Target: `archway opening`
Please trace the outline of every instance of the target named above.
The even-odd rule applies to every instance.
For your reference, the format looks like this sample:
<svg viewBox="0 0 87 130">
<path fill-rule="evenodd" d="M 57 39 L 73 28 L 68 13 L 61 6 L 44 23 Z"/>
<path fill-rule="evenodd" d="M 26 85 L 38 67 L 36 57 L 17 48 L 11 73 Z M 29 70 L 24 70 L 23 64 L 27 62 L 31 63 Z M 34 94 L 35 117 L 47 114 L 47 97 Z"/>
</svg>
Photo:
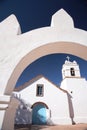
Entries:
<svg viewBox="0 0 87 130">
<path fill-rule="evenodd" d="M 13 89 L 14 88 L 17 81 L 21 74 L 25 69 L 25 68 L 36 60 L 44 56 L 51 54 L 61 53 L 65 53 L 73 55 L 78 56 L 84 59 L 87 59 L 87 49 L 86 47 L 76 43 L 70 42 L 55 42 L 51 43 L 38 47 L 30 52 L 26 54 L 25 55 L 25 56 L 21 58 L 21 60 L 17 64 L 14 69 L 9 79 L 5 90 L 5 94 L 9 95 L 10 94 L 12 93 Z M 77 50 L 77 46 L 79 50 L 78 52 Z"/>
<path fill-rule="evenodd" d="M 64 63 L 66 59 L 67 55 L 70 57 L 70 61 L 75 61 L 73 60 L 77 61 L 78 65 L 80 66 L 81 76 L 82 77 L 86 78 L 87 80 L 87 74 L 85 70 L 87 69 L 87 61 L 86 61 L 81 58 L 77 57 L 78 56 L 63 53 L 54 53 L 56 54 L 52 54 L 44 56 L 38 59 L 33 62 L 27 67 L 26 68 L 22 73 L 19 78 L 15 87 L 18 87 L 24 84 L 24 83 L 29 81 L 30 80 L 31 80 L 39 75 L 42 75 L 51 81 L 56 85 L 60 86 L 60 84 L 62 80 L 62 74 L 61 69 L 62 71 L 62 66 Z"/>
<path fill-rule="evenodd" d="M 35 125 L 46 125 L 47 123 L 47 112 L 45 111 L 49 108 L 43 103 L 39 102 L 37 103 L 35 103 L 32 107 L 32 124 Z"/>
<path fill-rule="evenodd" d="M 52 54 L 44 56 L 38 59 L 28 66 L 23 72 L 19 78 L 18 83 L 17 81 L 16 87 L 20 87 L 18 86 L 25 84 L 23 83 L 27 82 L 38 75 L 41 74 L 51 81 L 58 86 L 59 86 L 62 79 L 62 72 L 61 74 L 62 64 L 63 66 L 65 59 L 66 61 L 67 54 L 70 58 L 70 61 L 76 60 L 80 67 L 81 71 L 82 77 L 85 77 L 86 79 L 87 75 L 87 74 L 85 70 L 86 70 L 87 62 L 84 60 L 76 56 L 68 54 L 59 53 L 59 55 L 57 52 L 56 54 Z M 46 122 L 46 108 L 47 110 L 46 104 L 44 107 L 44 103 L 43 105 L 40 106 L 40 105 L 34 108 L 33 110 L 32 108 L 33 112 L 34 113 L 36 113 L 37 110 L 37 114 L 38 116 L 38 112 L 41 107 L 40 113 L 44 113 L 45 117 L 44 116 L 45 123 L 42 124 L 45 124 Z M 34 119 L 34 115 L 35 116 L 37 115 L 33 114 L 32 118 Z M 33 122 L 34 125 L 35 123 L 35 121 L 31 121 Z M 34 106 L 36 105 L 38 104 L 34 104 Z M 31 107 L 33 108 L 33 106 Z M 37 123 L 39 123 L 38 121 Z"/>
</svg>

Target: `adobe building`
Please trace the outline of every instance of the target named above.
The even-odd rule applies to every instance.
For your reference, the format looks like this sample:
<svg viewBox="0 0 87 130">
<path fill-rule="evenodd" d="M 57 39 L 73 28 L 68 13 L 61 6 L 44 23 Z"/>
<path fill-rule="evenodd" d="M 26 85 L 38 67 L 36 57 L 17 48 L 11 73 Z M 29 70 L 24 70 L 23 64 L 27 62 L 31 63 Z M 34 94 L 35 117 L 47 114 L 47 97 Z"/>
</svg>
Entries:
<svg viewBox="0 0 87 130">
<path fill-rule="evenodd" d="M 81 77 L 80 70 L 79 66 L 76 61 L 74 61 L 72 62 L 68 60 L 70 59 L 66 60 L 62 68 L 62 74 L 63 80 L 62 80 L 60 88 L 44 77 L 42 76 L 38 76 L 21 86 L 15 89 L 15 90 L 13 93 L 16 98 L 21 102 L 17 110 L 17 111 L 15 119 L 15 124 L 29 124 L 40 125 L 44 125 L 48 124 L 48 125 L 67 124 L 72 124 L 83 123 L 87 123 L 87 107 L 86 103 L 87 99 L 87 81 L 83 78 Z"/>
<path fill-rule="evenodd" d="M 57 86 L 55 85 L 50 81 L 44 77 L 42 76 L 37 76 L 37 77 L 26 83 L 22 86 L 21 86 L 13 92 L 14 96 L 19 97 L 17 98 L 21 101 L 24 101 L 24 105 L 22 102 L 20 105 L 17 110 L 15 122 L 15 124 L 25 124 L 42 125 L 47 125 L 64 124 L 72 124 L 71 119 L 69 113 L 69 109 L 67 97 L 67 92 L 61 89 Z M 29 110 L 28 112 L 28 108 L 29 106 Z M 28 115 L 25 117 L 23 116 Z"/>
<path fill-rule="evenodd" d="M 33 62 L 39 58 L 46 55 L 56 53 L 65 53 L 74 55 L 82 58 L 86 60 L 87 60 L 87 31 L 80 29 L 75 28 L 74 25 L 73 19 L 62 9 L 56 13 L 52 16 L 51 25 L 51 26 L 41 28 L 30 31 L 22 34 L 21 31 L 20 26 L 15 16 L 13 15 L 10 16 L 0 23 L 0 72 L 0 130 L 13 130 L 14 128 L 14 118 L 16 109 L 15 111 L 14 109 L 13 115 L 9 115 L 9 109 L 11 110 L 13 109 L 11 104 L 13 104 L 12 101 L 11 95 L 18 79 L 25 68 Z M 8 119 L 7 121 L 8 117 L 13 121 L 11 123 Z M 72 89 L 73 93 L 74 95 L 74 89 L 73 91 Z M 65 80 L 64 83 L 62 84 L 65 84 Z M 77 50 L 78 47 L 78 52 Z"/>
<path fill-rule="evenodd" d="M 61 83 L 61 86 L 60 87 L 68 92 L 68 98 L 69 104 L 70 116 L 74 124 L 75 123 L 87 123 L 87 106 L 86 102 L 87 98 L 87 82 L 85 78 L 81 77 L 80 69 L 79 66 L 76 61 L 71 62 L 68 60 L 66 60 L 65 63 L 62 68 L 62 75 L 63 79 Z"/>
</svg>

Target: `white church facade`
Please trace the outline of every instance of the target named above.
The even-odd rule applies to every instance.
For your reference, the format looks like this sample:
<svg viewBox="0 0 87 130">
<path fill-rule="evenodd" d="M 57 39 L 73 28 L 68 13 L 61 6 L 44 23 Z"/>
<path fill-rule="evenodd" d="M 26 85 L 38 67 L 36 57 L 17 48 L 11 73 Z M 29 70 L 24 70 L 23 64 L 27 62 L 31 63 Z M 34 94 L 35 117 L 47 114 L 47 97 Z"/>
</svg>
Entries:
<svg viewBox="0 0 87 130">
<path fill-rule="evenodd" d="M 15 123 L 18 124 L 35 124 L 42 125 L 46 124 L 50 125 L 61 124 L 68 124 L 83 123 L 87 123 L 87 107 L 86 103 L 87 99 L 87 81 L 83 78 L 82 78 L 80 74 L 80 70 L 79 66 L 76 61 L 70 62 L 72 61 L 66 60 L 62 68 L 62 74 L 63 80 L 62 80 L 60 88 L 54 84 L 44 77 L 42 76 L 38 76 L 35 78 L 16 89 L 15 88 L 16 91 L 14 93 L 16 96 L 21 102 L 19 106 L 16 114 Z"/>
<path fill-rule="evenodd" d="M 27 120 L 32 124 L 62 124 L 66 123 L 64 124 L 70 123 L 69 112 L 68 114 L 69 109 L 68 107 L 67 96 L 66 92 L 60 89 L 52 83 L 45 78 L 41 76 L 39 76 L 35 78 L 31 84 L 30 83 L 23 89 L 18 92 L 16 92 L 16 96 L 18 95 L 19 98 L 25 102 L 25 104 L 29 104 L 29 107 L 32 109 L 29 111 L 30 117 L 31 115 L 30 119 L 25 119 L 25 124 Z M 16 123 L 18 120 L 18 123 L 22 124 L 24 122 L 19 122 L 21 121 L 20 118 L 24 120 L 22 116 L 24 114 L 21 114 L 21 118 L 19 115 L 18 117 L 18 114 L 23 103 L 22 103 L 20 107 L 19 108 L 16 119 Z M 25 111 L 24 115 L 26 115 L 26 110 L 23 111 Z M 66 109 L 64 109 L 65 107 L 66 105 Z M 25 86 L 24 84 L 23 88 Z M 63 110 L 62 112 L 60 111 Z M 18 119 L 19 116 L 19 121 Z M 22 110 L 21 112 L 23 112 Z M 30 112 L 31 110 L 31 114 Z M 57 114 L 58 112 L 58 116 Z M 26 108 L 27 110 L 27 107 Z"/>
</svg>

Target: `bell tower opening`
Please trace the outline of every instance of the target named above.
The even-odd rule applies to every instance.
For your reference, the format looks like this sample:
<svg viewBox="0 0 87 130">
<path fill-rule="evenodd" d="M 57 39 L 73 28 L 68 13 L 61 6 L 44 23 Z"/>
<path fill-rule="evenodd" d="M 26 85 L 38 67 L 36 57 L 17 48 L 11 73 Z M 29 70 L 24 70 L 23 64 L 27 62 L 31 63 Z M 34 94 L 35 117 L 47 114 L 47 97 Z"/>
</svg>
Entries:
<svg viewBox="0 0 87 130">
<path fill-rule="evenodd" d="M 75 76 L 75 72 L 74 68 L 70 68 L 71 76 Z"/>
</svg>

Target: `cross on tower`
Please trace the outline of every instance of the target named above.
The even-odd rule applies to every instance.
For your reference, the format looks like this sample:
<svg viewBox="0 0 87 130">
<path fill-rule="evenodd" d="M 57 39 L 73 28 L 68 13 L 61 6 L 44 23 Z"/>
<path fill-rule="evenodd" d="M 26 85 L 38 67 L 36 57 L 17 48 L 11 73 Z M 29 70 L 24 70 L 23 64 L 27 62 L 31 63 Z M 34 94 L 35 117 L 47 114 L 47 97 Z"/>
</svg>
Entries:
<svg viewBox="0 0 87 130">
<path fill-rule="evenodd" d="M 69 62 L 70 58 L 70 57 L 68 56 L 66 57 Z"/>
</svg>

